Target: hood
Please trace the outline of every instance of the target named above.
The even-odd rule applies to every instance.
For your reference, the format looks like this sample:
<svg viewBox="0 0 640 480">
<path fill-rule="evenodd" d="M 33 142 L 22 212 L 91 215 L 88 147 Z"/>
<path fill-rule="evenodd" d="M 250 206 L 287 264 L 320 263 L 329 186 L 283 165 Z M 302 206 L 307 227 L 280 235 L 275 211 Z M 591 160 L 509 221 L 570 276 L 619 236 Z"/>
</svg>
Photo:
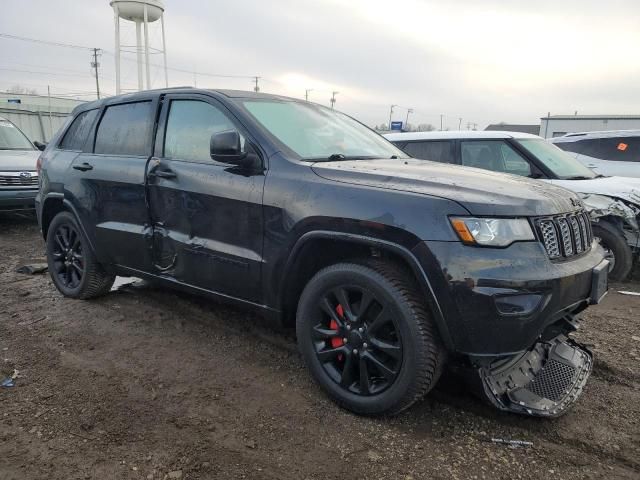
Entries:
<svg viewBox="0 0 640 480">
<path fill-rule="evenodd" d="M 415 193 L 444 198 L 457 202 L 468 210 L 472 215 L 521 216 L 550 215 L 571 212 L 581 205 L 578 196 L 565 190 L 546 183 L 522 177 L 473 168 L 414 159 L 382 159 L 380 160 L 358 160 L 314 163 L 311 168 L 319 176 L 333 181 Z"/>
<path fill-rule="evenodd" d="M 597 194 L 617 198 L 634 204 L 640 207 L 640 178 L 620 177 L 601 177 L 587 180 L 553 180 L 549 182 L 582 194 Z"/>
<path fill-rule="evenodd" d="M 0 150 L 0 171 L 35 171 L 37 159 L 40 153 L 38 150 Z"/>
</svg>

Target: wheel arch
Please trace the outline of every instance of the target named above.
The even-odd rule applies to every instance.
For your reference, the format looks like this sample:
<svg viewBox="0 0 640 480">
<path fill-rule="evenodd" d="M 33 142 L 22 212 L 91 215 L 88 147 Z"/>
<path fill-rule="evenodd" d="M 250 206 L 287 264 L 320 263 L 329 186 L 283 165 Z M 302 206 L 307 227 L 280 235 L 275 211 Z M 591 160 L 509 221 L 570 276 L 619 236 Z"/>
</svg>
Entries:
<svg viewBox="0 0 640 480">
<path fill-rule="evenodd" d="M 95 248 L 82 223 L 76 209 L 70 200 L 65 199 L 63 195 L 50 194 L 44 200 L 41 212 L 41 229 L 44 240 L 46 240 L 49 227 L 54 217 L 58 214 L 65 211 L 71 213 L 74 217 L 79 226 L 93 253 L 95 254 Z"/>
<path fill-rule="evenodd" d="M 449 350 L 453 348 L 453 343 L 440 306 L 427 274 L 413 253 L 407 247 L 385 240 L 356 234 L 327 231 L 310 231 L 301 236 L 292 249 L 285 266 L 280 287 L 280 301 L 279 306 L 282 313 L 282 321 L 285 326 L 295 325 L 295 314 L 298 300 L 309 279 L 322 268 L 341 261 L 381 256 L 401 265 L 412 275 L 426 301 L 427 308 L 433 316 L 444 344 Z M 328 251 L 325 255 L 324 247 Z"/>
</svg>

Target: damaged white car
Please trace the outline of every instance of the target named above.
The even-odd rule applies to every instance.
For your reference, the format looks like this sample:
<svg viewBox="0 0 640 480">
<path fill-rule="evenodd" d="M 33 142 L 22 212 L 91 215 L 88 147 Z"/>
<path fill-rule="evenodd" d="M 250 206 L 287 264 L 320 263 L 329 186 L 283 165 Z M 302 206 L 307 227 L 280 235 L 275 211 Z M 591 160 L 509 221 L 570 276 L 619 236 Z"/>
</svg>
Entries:
<svg viewBox="0 0 640 480">
<path fill-rule="evenodd" d="M 599 238 L 609 257 L 611 263 L 609 276 L 611 280 L 623 280 L 629 275 L 635 259 L 640 253 L 640 179 L 623 177 L 608 177 L 600 175 L 583 165 L 572 156 L 538 136 L 516 132 L 480 131 L 446 131 L 442 132 L 419 132 L 388 134 L 384 136 L 414 158 L 444 162 L 508 173 L 543 180 L 580 193 L 592 219 L 594 235 Z M 580 227 L 568 225 L 571 230 Z M 561 231 L 556 238 L 562 238 Z"/>
</svg>

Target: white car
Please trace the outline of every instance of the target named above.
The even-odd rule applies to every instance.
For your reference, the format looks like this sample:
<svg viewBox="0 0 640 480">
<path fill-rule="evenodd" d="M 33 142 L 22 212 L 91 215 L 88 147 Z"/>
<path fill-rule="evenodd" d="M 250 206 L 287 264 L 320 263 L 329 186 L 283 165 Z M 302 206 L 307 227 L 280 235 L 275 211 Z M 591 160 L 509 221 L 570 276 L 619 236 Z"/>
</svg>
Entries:
<svg viewBox="0 0 640 480">
<path fill-rule="evenodd" d="M 615 131 L 585 132 L 581 133 L 570 133 L 560 137 L 549 139 L 554 144 L 576 158 L 582 163 L 597 172 L 604 175 L 640 178 L 640 130 L 619 130 Z"/>
<path fill-rule="evenodd" d="M 580 193 L 592 220 L 594 234 L 599 238 L 611 261 L 610 279 L 621 280 L 628 276 L 633 265 L 634 257 L 640 254 L 640 178 L 608 177 L 599 174 L 581 164 L 575 158 L 538 136 L 516 132 L 484 131 L 443 131 L 384 134 L 386 138 L 415 158 L 455 164 L 524 176 L 549 182 Z"/>
</svg>

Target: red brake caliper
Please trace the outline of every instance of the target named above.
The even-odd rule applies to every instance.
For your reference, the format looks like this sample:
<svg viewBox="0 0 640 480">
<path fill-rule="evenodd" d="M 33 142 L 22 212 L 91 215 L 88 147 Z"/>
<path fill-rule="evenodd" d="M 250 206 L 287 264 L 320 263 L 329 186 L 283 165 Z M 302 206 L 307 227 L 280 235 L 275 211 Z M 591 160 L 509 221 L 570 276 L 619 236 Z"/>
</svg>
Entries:
<svg viewBox="0 0 640 480">
<path fill-rule="evenodd" d="M 339 335 L 331 338 L 330 341 L 332 348 L 337 348 L 345 344 L 342 339 Z M 338 316 L 342 319 L 344 319 L 344 311 L 342 306 L 339 303 L 336 308 L 336 312 Z M 332 319 L 329 326 L 331 330 L 336 330 L 337 332 L 339 328 L 336 321 Z M 341 354 L 337 357 L 339 361 L 343 361 L 343 355 Z"/>
</svg>

